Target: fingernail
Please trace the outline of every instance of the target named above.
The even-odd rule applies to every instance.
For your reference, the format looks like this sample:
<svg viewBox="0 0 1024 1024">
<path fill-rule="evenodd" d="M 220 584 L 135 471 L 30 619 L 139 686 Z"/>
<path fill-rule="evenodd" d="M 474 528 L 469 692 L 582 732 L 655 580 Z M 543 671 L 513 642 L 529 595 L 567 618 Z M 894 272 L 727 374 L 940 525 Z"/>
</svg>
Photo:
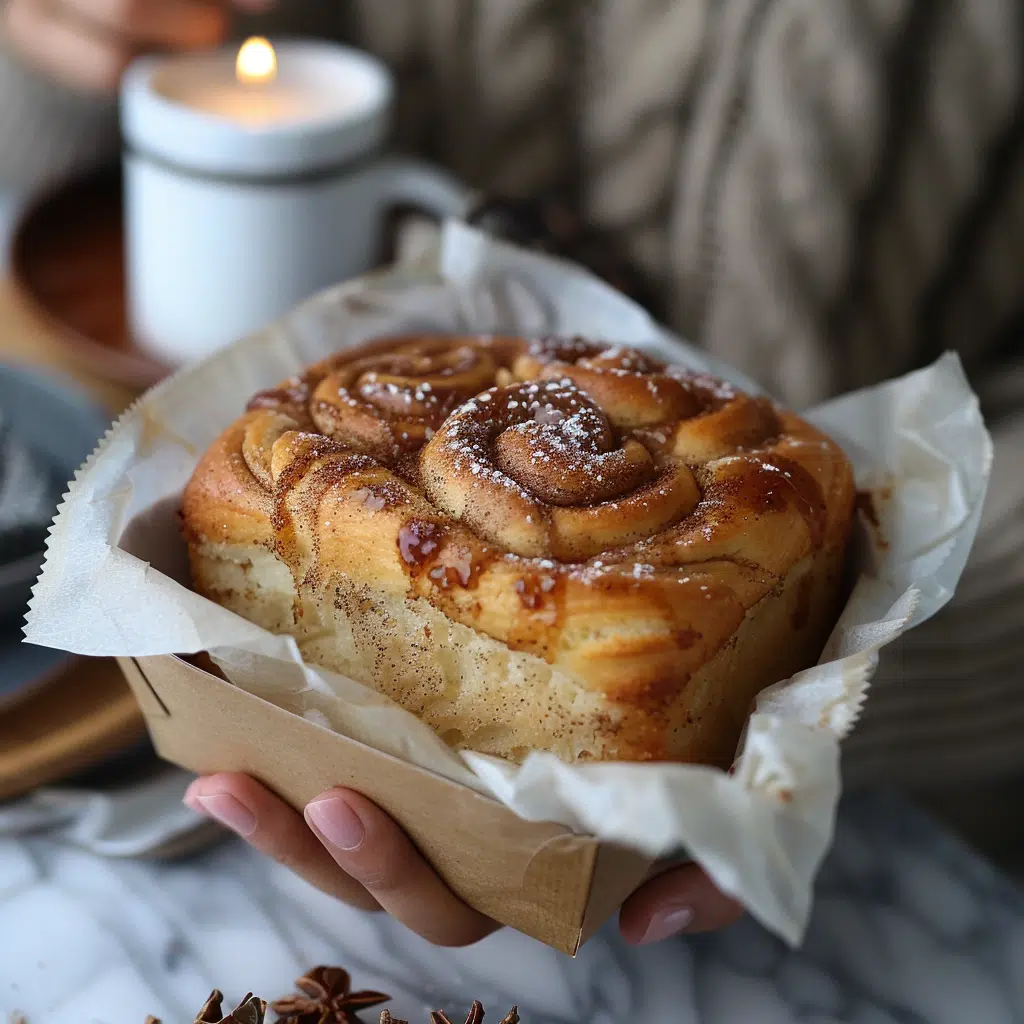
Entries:
<svg viewBox="0 0 1024 1024">
<path fill-rule="evenodd" d="M 228 794 L 221 793 L 203 796 L 186 796 L 186 802 L 194 809 L 211 817 L 226 827 L 244 837 L 251 835 L 255 831 L 257 823 L 256 816 L 236 798 Z"/>
<path fill-rule="evenodd" d="M 305 812 L 306 819 L 328 842 L 342 850 L 351 851 L 359 847 L 365 835 L 365 828 L 359 817 L 343 798 L 334 796 L 316 800 L 307 805 Z"/>
<path fill-rule="evenodd" d="M 654 915 L 644 935 L 639 944 L 648 944 L 658 942 L 681 933 L 694 921 L 694 910 L 688 906 L 678 906 L 676 907 L 667 907 Z"/>
</svg>

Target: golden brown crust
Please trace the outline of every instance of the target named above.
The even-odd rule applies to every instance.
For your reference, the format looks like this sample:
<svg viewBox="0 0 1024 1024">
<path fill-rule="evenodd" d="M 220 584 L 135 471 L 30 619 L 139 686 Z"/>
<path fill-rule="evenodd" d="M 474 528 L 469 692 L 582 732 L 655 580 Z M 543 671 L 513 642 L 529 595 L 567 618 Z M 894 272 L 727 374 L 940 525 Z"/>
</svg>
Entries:
<svg viewBox="0 0 1024 1024">
<path fill-rule="evenodd" d="M 272 628 L 295 633 L 321 661 L 391 694 L 456 742 L 511 757 L 535 746 L 569 757 L 721 761 L 734 746 L 752 698 L 760 688 L 814 662 L 833 622 L 854 497 L 851 467 L 837 445 L 800 418 L 709 377 L 665 365 L 640 352 L 573 339 L 398 338 L 344 352 L 252 400 L 249 410 L 206 452 L 184 494 L 183 514 L 197 589 Z M 495 657 L 508 650 L 545 662 L 558 677 L 541 693 L 541 664 L 514 695 L 502 689 L 498 661 L 473 671 L 497 676 L 478 686 L 439 680 L 428 700 L 396 659 L 353 660 L 351 631 L 379 613 L 362 607 L 367 600 L 430 632 L 428 606 L 485 639 Z M 280 619 L 287 589 L 253 552 L 270 554 L 290 571 L 291 622 Z M 412 654 L 426 643 L 406 637 L 387 641 Z M 255 559 L 262 568 L 242 579 L 230 569 Z"/>
</svg>

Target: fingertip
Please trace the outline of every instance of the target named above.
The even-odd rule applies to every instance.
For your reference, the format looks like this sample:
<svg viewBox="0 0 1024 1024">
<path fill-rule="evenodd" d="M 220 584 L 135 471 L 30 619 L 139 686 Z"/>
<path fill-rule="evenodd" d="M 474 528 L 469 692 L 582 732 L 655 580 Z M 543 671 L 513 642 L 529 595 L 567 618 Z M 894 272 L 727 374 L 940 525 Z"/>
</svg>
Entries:
<svg viewBox="0 0 1024 1024">
<path fill-rule="evenodd" d="M 245 838 L 252 837 L 258 826 L 258 818 L 253 809 L 228 793 L 215 793 L 207 795 L 197 795 L 189 805 L 194 810 L 216 820 L 225 827 Z"/>
<path fill-rule="evenodd" d="M 360 810 L 366 812 L 366 808 L 358 808 L 350 798 L 354 795 L 340 789 L 334 789 L 318 796 L 304 807 L 303 815 L 308 825 L 330 846 L 346 854 L 353 854 L 360 848 L 366 836 L 367 827 Z"/>
<path fill-rule="evenodd" d="M 650 916 L 643 925 L 642 930 L 638 926 L 639 922 L 622 928 L 624 938 L 633 945 L 648 945 L 685 933 L 693 926 L 695 919 L 695 909 L 686 903 L 677 905 L 669 904 L 661 907 Z"/>
<path fill-rule="evenodd" d="M 201 777 L 193 780 L 187 787 L 182 798 L 182 802 L 196 810 L 195 803 L 197 794 L 202 780 Z"/>
<path fill-rule="evenodd" d="M 668 871 L 644 885 L 626 901 L 620 914 L 620 932 L 627 942 L 638 945 L 654 943 L 678 935 L 718 930 L 732 924 L 743 915 L 742 906 L 719 890 L 710 879 L 696 864 L 691 863 Z"/>
<path fill-rule="evenodd" d="M 207 775 L 199 775 L 192 781 L 186 790 L 186 797 L 193 800 L 213 792 L 221 792 L 230 791 L 235 788 L 237 778 L 245 778 L 234 773 L 226 773 L 221 772 Z"/>
<path fill-rule="evenodd" d="M 288 813 L 290 809 L 277 797 L 255 780 L 244 774 L 222 772 L 196 778 L 188 787 L 182 801 L 193 810 L 212 818 L 246 838 L 251 838 L 261 819 Z"/>
<path fill-rule="evenodd" d="M 327 799 L 340 798 L 364 821 L 379 820 L 393 825 L 393 820 L 375 803 L 357 791 L 342 787 L 335 787 L 317 796 L 311 803 Z"/>
<path fill-rule="evenodd" d="M 495 929 L 497 925 L 462 902 L 435 872 L 399 825 L 381 808 L 359 793 L 339 787 L 316 796 L 303 810 L 308 826 L 341 868 L 364 886 L 389 913 L 435 945 L 447 947 L 463 947 L 477 942 Z"/>
</svg>

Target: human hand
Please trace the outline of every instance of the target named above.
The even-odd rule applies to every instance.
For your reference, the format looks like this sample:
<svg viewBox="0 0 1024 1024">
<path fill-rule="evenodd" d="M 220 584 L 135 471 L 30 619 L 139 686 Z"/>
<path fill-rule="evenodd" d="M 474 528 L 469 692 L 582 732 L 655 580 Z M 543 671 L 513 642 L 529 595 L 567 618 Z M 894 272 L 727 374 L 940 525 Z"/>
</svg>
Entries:
<svg viewBox="0 0 1024 1024">
<path fill-rule="evenodd" d="M 225 5 L 217 0 L 10 0 L 5 8 L 0 6 L 3 34 L 20 54 L 57 81 L 85 91 L 108 92 L 115 91 L 125 67 L 137 54 L 154 50 L 178 51 L 213 46 L 224 40 L 229 21 Z M 272 0 L 235 0 L 234 6 L 256 11 L 267 7 Z"/>
<path fill-rule="evenodd" d="M 463 946 L 477 941 L 501 926 L 461 902 L 432 870 L 397 824 L 368 799 L 347 789 L 336 788 L 313 799 L 302 816 L 250 777 L 238 774 L 219 774 L 196 779 L 186 792 L 185 803 L 194 810 L 214 819 L 245 838 L 256 849 L 289 867 L 313 885 L 351 905 L 366 910 L 384 910 L 429 941 L 441 946 Z M 655 942 L 681 932 L 691 933 L 719 929 L 737 919 L 742 911 L 738 904 L 719 892 L 697 865 L 689 864 L 670 870 L 646 883 L 625 902 L 620 915 L 620 930 L 627 941 L 636 944 Z"/>
</svg>

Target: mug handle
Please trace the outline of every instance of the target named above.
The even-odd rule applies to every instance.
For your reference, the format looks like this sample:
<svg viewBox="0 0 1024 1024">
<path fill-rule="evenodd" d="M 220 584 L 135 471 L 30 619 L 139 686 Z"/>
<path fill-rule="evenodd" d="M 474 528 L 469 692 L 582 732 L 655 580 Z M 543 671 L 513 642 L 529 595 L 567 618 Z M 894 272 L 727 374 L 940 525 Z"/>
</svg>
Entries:
<svg viewBox="0 0 1024 1024">
<path fill-rule="evenodd" d="M 392 209 L 404 207 L 420 211 L 442 221 L 450 217 L 463 217 L 468 211 L 471 194 L 470 190 L 453 176 L 441 168 L 415 158 L 397 157 L 386 157 L 377 169 L 382 181 L 383 200 L 386 208 Z"/>
<path fill-rule="evenodd" d="M 382 228 L 380 262 L 385 265 L 393 263 L 398 256 L 398 230 L 403 217 L 415 213 L 424 214 L 431 219 L 442 222 L 449 218 L 464 218 L 469 211 L 473 193 L 455 177 L 439 167 L 414 158 L 400 157 L 387 157 L 373 168 L 378 184 Z"/>
</svg>

